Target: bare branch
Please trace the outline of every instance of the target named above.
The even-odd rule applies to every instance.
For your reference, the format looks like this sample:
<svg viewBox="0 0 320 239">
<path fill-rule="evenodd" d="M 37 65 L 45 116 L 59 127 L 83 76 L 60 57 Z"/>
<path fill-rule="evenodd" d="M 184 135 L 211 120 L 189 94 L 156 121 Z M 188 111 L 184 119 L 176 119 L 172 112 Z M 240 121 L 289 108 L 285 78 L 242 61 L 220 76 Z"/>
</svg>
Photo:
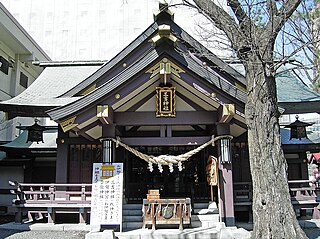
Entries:
<svg viewBox="0 0 320 239">
<path fill-rule="evenodd" d="M 200 12 L 208 16 L 213 22 L 216 27 L 221 30 L 225 32 L 228 38 L 233 46 L 234 49 L 239 49 L 242 45 L 237 43 L 242 42 L 245 37 L 242 33 L 238 25 L 234 19 L 224 10 L 213 2 L 214 1 L 200 0 L 194 0 L 195 3 L 199 11 Z M 220 17 L 215 17 L 218 16 Z"/>
<path fill-rule="evenodd" d="M 278 34 L 287 21 L 289 19 L 300 4 L 302 0 L 287 0 L 279 10 L 274 16 L 275 17 L 271 18 L 267 24 L 266 28 L 265 37 L 266 37 L 270 38 L 271 42 L 272 40 L 274 41 L 269 44 L 273 44 Z"/>
</svg>

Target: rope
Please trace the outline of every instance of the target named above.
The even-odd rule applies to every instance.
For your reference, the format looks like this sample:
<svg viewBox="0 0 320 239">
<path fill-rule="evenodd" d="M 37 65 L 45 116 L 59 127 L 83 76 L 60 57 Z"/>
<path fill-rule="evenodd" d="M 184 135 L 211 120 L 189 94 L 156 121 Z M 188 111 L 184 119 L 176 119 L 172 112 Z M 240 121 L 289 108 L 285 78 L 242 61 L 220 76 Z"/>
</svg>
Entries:
<svg viewBox="0 0 320 239">
<path fill-rule="evenodd" d="M 233 137 L 229 135 L 223 135 L 225 136 L 220 136 L 214 137 L 213 135 L 212 139 L 198 147 L 186 153 L 177 156 L 171 155 L 162 155 L 158 156 L 148 155 L 141 152 L 121 142 L 119 137 L 116 138 L 118 139 L 111 139 L 116 143 L 116 147 L 121 146 L 138 157 L 144 160 L 149 163 L 149 167 L 152 167 L 152 164 L 158 164 L 159 170 L 162 171 L 162 165 L 168 165 L 170 169 L 170 171 L 174 169 L 172 168 L 173 164 L 178 164 L 180 170 L 182 162 L 187 160 L 192 156 L 197 153 L 211 144 L 214 146 L 214 142 L 221 139 L 230 139 L 230 141 Z"/>
</svg>

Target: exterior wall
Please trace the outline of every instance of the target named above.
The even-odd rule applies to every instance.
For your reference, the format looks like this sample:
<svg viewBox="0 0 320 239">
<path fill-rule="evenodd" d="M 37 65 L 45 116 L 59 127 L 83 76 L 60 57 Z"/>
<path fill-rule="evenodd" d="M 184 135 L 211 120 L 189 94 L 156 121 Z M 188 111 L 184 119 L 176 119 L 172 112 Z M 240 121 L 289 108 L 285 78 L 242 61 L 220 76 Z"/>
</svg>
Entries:
<svg viewBox="0 0 320 239">
<path fill-rule="evenodd" d="M 51 60 L 37 44 L 10 14 L 0 2 L 0 27 L 2 36 L 0 38 L 0 56 L 9 63 L 8 74 L 0 70 L 0 83 L 1 87 L 0 92 L 0 101 L 8 100 L 19 94 L 32 84 L 37 77 L 39 76 L 43 69 L 40 67 L 32 65 L 32 61 L 37 60 Z M 6 116 L 4 112 L 0 112 L 0 141 L 11 141 L 17 136 L 17 132 L 15 128 L 18 125 L 28 125 L 34 123 L 33 119 L 16 118 L 12 120 L 7 121 Z M 28 79 L 27 84 L 24 86 L 20 84 L 21 76 L 22 72 Z"/>
<path fill-rule="evenodd" d="M 153 22 L 153 13 L 158 11 L 159 0 L 121 0 L 117 1 L 109 0 L 105 1 L 77 0 L 44 0 L 40 1 L 28 0 L 2 0 L 3 4 L 8 8 L 13 15 L 54 60 L 95 60 L 100 59 L 105 60 L 109 60 L 119 52 L 139 35 L 145 29 Z M 196 38 L 201 41 L 202 39 L 198 33 L 204 30 L 196 26 L 199 24 L 210 32 L 210 34 L 217 36 L 219 34 L 212 34 L 212 25 L 197 13 L 189 8 L 180 6 L 170 8 L 175 14 L 175 21 L 185 30 Z M 203 40 L 202 44 L 206 46 L 210 49 L 217 55 L 227 57 L 226 53 L 230 54 L 226 48 L 216 46 L 220 44 L 211 40 Z M 166 1 L 171 4 L 181 2 L 180 0 Z M 226 0 L 220 0 L 222 6 L 226 7 Z"/>
<path fill-rule="evenodd" d="M 0 101 L 8 100 L 19 94 L 32 84 L 37 77 L 39 76 L 43 69 L 40 67 L 32 65 L 32 61 L 37 60 L 51 60 L 37 44 L 10 14 L 0 2 L 0 56 L 9 64 L 8 73 L 0 71 Z M 2 162 L 0 157 L 0 206 L 5 206 L 10 208 L 11 202 L 15 195 L 10 195 L 8 181 L 11 180 L 22 182 L 29 178 L 31 180 L 32 173 L 35 169 L 28 169 L 29 162 L 15 162 L 14 158 L 10 161 Z M 5 112 L 0 112 L 0 143 L 4 142 L 11 141 L 19 135 L 20 130 L 16 129 L 16 126 L 24 126 L 34 124 L 34 119 L 30 118 L 17 117 L 13 119 L 7 120 Z M 25 86 L 20 85 L 20 78 L 22 72 L 28 79 Z"/>
</svg>

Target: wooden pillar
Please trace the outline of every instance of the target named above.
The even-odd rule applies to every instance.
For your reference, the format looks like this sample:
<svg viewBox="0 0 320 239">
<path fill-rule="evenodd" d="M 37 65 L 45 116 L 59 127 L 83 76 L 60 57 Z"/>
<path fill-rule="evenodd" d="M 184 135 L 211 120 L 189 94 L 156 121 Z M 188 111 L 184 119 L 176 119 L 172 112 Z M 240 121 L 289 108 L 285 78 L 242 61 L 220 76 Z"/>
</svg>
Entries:
<svg viewBox="0 0 320 239">
<path fill-rule="evenodd" d="M 55 209 L 51 207 L 49 207 L 47 208 L 48 218 L 48 223 L 54 224 L 55 222 Z"/>
<path fill-rule="evenodd" d="M 222 217 L 227 226 L 234 226 L 235 224 L 234 210 L 233 191 L 233 183 L 232 168 L 232 164 L 230 163 L 221 163 L 223 160 L 223 156 L 221 146 L 221 141 L 217 142 L 218 148 L 218 153 L 220 176 L 219 183 L 220 181 L 220 198 L 219 200 Z M 222 135 L 229 135 L 230 133 L 230 128 L 229 124 L 218 124 L 217 127 L 217 133 L 219 136 Z M 231 147 L 231 145 L 228 146 Z"/>
<path fill-rule="evenodd" d="M 61 128 L 59 126 L 58 130 L 57 147 L 56 172 L 56 183 L 67 183 L 68 181 L 68 154 L 68 145 L 65 141 L 66 137 L 67 139 L 67 134 L 63 132 Z"/>
</svg>

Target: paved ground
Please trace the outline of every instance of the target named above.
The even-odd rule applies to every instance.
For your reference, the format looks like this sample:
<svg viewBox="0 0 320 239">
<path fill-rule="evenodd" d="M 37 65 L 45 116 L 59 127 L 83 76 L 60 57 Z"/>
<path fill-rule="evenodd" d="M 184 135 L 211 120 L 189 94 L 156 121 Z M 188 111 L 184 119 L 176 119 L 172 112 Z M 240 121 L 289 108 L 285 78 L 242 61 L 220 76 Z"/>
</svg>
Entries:
<svg viewBox="0 0 320 239">
<path fill-rule="evenodd" d="M 0 239 L 84 239 L 87 232 L 85 231 L 20 231 L 14 230 L 0 229 Z M 318 228 L 306 228 L 308 229 L 304 229 L 309 239 L 320 239 L 320 229 Z"/>
<path fill-rule="evenodd" d="M 89 230 L 89 225 L 85 226 L 81 226 L 77 224 L 69 225 L 64 224 L 56 225 L 51 225 L 40 223 L 33 224 L 35 225 L 26 224 L 18 227 L 17 224 L 11 224 L 0 225 L 0 239 L 85 239 L 85 235 Z M 303 229 L 306 233 L 309 239 L 320 239 L 320 226 L 317 224 L 320 224 L 320 220 L 315 221 L 304 221 L 300 222 L 304 228 Z M 247 224 L 247 229 L 253 226 Z"/>
<path fill-rule="evenodd" d="M 84 239 L 87 232 L 83 231 L 26 231 L 20 232 L 22 231 L 12 230 L 0 229 L 0 239 Z"/>
</svg>

